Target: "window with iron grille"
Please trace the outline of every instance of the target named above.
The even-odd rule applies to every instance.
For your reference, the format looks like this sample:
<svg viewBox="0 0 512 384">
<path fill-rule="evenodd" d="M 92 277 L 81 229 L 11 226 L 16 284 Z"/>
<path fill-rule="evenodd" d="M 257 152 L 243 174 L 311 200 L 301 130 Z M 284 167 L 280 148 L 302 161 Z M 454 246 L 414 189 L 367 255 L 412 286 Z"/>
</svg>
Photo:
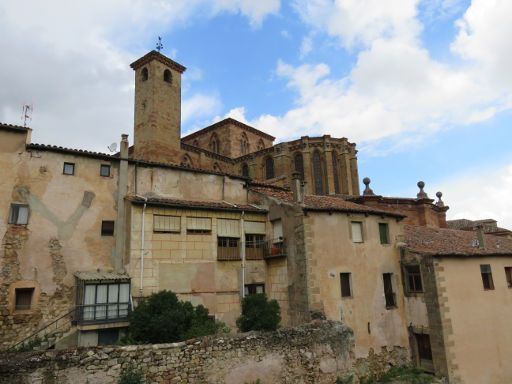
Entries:
<svg viewBox="0 0 512 384">
<path fill-rule="evenodd" d="M 10 207 L 9 220 L 9 224 L 13 224 L 22 225 L 28 224 L 29 208 L 29 206 L 24 204 L 17 204 L 13 203 Z"/>
<path fill-rule="evenodd" d="M 34 290 L 34 288 L 16 288 L 15 291 L 15 310 L 27 310 L 31 309 Z"/>
<path fill-rule="evenodd" d="M 265 243 L 265 235 L 257 234 L 245 234 L 246 259 L 251 260 L 258 260 L 263 258 L 264 249 Z"/>
<path fill-rule="evenodd" d="M 225 237 L 218 237 L 217 260 L 240 260 L 239 238 Z"/>
<path fill-rule="evenodd" d="M 423 292 L 421 272 L 419 265 L 409 265 L 404 267 L 405 276 L 405 280 L 407 285 L 407 291 L 410 293 L 419 293 Z"/>
<path fill-rule="evenodd" d="M 341 297 L 343 298 L 346 297 L 352 297 L 351 280 L 351 273 L 349 273 L 343 272 L 345 273 L 340 273 Z"/>
<path fill-rule="evenodd" d="M 486 290 L 494 290 L 494 285 L 492 276 L 491 267 L 488 263 L 484 265 L 480 265 L 481 275 L 482 276 L 483 288 Z"/>
<path fill-rule="evenodd" d="M 379 227 L 380 243 L 383 244 L 389 244 L 389 225 L 386 223 L 378 223 Z"/>
<path fill-rule="evenodd" d="M 260 294 L 265 293 L 265 285 L 262 283 L 256 283 L 252 284 L 247 284 L 245 285 L 244 290 L 245 296 L 256 294 Z"/>
<path fill-rule="evenodd" d="M 393 273 L 384 273 L 383 275 L 384 291 L 386 306 L 387 310 L 388 309 L 396 307 L 396 294 L 394 293 L 393 286 Z"/>
</svg>

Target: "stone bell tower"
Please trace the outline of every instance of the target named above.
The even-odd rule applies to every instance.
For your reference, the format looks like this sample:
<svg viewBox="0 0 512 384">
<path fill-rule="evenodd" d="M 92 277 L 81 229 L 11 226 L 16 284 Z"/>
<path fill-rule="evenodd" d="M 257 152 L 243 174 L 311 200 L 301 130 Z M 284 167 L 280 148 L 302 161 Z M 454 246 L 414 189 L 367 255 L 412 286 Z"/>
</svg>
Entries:
<svg viewBox="0 0 512 384">
<path fill-rule="evenodd" d="M 151 51 L 130 65 L 135 72 L 135 97 L 134 120 L 134 147 L 133 158 L 148 161 L 170 163 L 178 163 L 180 156 L 181 131 L 180 127 L 181 121 L 181 75 L 187 68 L 156 51 Z"/>
</svg>

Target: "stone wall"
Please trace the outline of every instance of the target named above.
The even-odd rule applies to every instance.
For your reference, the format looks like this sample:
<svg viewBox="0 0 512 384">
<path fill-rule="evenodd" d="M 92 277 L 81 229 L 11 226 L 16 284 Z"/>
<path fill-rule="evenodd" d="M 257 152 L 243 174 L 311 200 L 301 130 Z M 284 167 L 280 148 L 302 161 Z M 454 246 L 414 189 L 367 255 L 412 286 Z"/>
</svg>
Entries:
<svg viewBox="0 0 512 384">
<path fill-rule="evenodd" d="M 0 357 L 0 383 L 18 384 L 27 383 L 53 384 L 116 383 L 123 369 L 134 365 L 143 370 L 147 383 L 219 383 L 234 384 L 253 383 L 259 379 L 262 383 L 297 383 L 333 384 L 337 377 L 363 377 L 382 372 L 393 366 L 406 364 L 408 360 L 407 350 L 395 347 L 371 353 L 366 359 L 355 359 L 352 330 L 338 322 L 328 321 L 317 321 L 306 325 L 265 333 L 251 333 L 202 338 L 180 343 L 138 346 L 84 348 L 76 350 L 37 352 L 4 355 Z"/>
</svg>

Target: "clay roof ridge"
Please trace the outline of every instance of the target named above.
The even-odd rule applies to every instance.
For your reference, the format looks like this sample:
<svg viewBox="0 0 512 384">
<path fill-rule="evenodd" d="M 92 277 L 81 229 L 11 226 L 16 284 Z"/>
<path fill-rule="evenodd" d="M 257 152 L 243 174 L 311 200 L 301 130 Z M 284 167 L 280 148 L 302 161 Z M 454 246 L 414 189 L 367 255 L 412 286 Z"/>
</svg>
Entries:
<svg viewBox="0 0 512 384">
<path fill-rule="evenodd" d="M 31 143 L 26 145 L 27 150 L 28 149 L 43 150 L 47 150 L 66 153 L 92 156 L 96 156 L 108 158 L 115 158 L 114 156 L 109 154 L 82 149 L 77 149 L 60 146 L 54 145 L 34 143 Z"/>
<path fill-rule="evenodd" d="M 32 128 L 11 124 L 0 122 L 0 129 L 10 130 L 15 131 L 25 132 Z"/>
</svg>

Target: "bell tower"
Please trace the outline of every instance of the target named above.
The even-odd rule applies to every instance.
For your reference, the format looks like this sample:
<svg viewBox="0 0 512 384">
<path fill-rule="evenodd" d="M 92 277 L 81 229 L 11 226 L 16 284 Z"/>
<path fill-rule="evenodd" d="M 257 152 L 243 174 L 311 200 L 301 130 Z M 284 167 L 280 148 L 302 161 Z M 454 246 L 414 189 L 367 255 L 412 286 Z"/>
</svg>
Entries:
<svg viewBox="0 0 512 384">
<path fill-rule="evenodd" d="M 135 97 L 134 120 L 134 147 L 133 158 L 148 161 L 168 163 L 177 163 L 180 157 L 181 137 L 181 75 L 186 69 L 185 67 L 158 52 L 153 50 L 130 65 L 135 72 Z"/>
</svg>

